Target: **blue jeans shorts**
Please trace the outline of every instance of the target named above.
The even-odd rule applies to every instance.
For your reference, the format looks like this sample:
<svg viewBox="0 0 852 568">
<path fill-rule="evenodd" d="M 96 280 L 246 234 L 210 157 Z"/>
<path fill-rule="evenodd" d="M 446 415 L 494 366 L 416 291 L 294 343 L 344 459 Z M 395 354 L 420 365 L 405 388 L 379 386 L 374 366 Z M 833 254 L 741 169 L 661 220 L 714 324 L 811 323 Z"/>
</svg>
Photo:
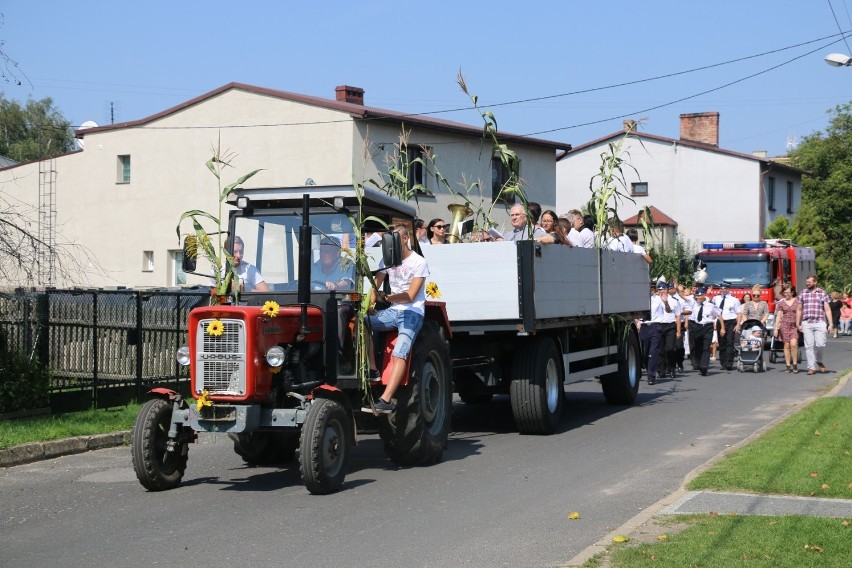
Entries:
<svg viewBox="0 0 852 568">
<path fill-rule="evenodd" d="M 373 315 L 367 315 L 367 323 L 371 330 L 379 332 L 397 330 L 398 334 L 392 356 L 405 360 L 416 337 L 423 324 L 424 318 L 422 314 L 409 310 L 384 309 Z"/>
</svg>

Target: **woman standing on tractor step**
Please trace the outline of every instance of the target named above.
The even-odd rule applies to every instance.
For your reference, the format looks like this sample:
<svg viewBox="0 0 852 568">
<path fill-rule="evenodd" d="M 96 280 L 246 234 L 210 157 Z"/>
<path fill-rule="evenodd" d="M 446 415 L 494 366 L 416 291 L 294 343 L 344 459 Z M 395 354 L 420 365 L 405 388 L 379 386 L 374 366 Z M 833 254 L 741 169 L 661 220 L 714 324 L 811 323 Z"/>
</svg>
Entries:
<svg viewBox="0 0 852 568">
<path fill-rule="evenodd" d="M 379 271 L 376 277 L 376 287 L 371 293 L 371 304 L 378 300 L 391 306 L 376 313 L 373 309 L 367 317 L 368 328 L 372 331 L 383 331 L 398 330 L 398 335 L 391 357 L 392 363 L 390 375 L 383 393 L 375 403 L 375 412 L 387 414 L 391 413 L 395 407 L 391 400 L 404 377 L 408 355 L 418 333 L 423 325 L 425 309 L 425 280 L 429 273 L 428 266 L 424 258 L 412 250 L 410 234 L 407 226 L 401 224 L 394 226 L 394 232 L 399 233 L 402 244 L 402 262 L 399 266 L 388 268 L 386 272 L 390 283 L 391 293 L 376 292 L 386 277 L 383 260 L 379 266 Z M 380 382 L 380 374 L 377 369 L 371 334 L 367 335 L 367 346 L 370 368 L 370 382 Z M 374 409 L 366 405 L 361 411 L 373 413 Z"/>
</svg>

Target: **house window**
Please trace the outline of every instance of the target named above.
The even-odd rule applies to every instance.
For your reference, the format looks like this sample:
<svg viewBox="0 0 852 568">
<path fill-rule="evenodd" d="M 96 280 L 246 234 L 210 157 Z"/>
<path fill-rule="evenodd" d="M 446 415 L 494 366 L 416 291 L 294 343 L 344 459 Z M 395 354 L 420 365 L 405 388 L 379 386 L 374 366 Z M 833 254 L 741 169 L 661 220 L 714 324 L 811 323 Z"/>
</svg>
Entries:
<svg viewBox="0 0 852 568">
<path fill-rule="evenodd" d="M 786 211 L 788 214 L 793 212 L 794 186 L 793 181 L 787 181 L 787 209 Z"/>
<path fill-rule="evenodd" d="M 408 168 L 408 190 L 413 189 L 418 195 L 430 195 L 431 193 L 427 188 L 428 171 L 426 166 L 430 152 L 430 148 L 420 146 L 415 147 L 406 147 L 406 151 Z"/>
<path fill-rule="evenodd" d="M 142 264 L 142 272 L 152 272 L 154 269 L 154 251 L 143 251 Z"/>
<path fill-rule="evenodd" d="M 131 159 L 130 155 L 119 155 L 117 163 L 117 183 L 129 183 L 131 180 Z"/>
<path fill-rule="evenodd" d="M 767 203 L 769 211 L 775 211 L 775 177 L 768 177 L 767 184 Z"/>
<path fill-rule="evenodd" d="M 648 196 L 648 182 L 635 182 L 631 184 L 631 196 Z"/>
<path fill-rule="evenodd" d="M 491 161 L 492 181 L 492 201 L 496 203 L 513 204 L 516 202 L 516 194 L 504 191 L 506 186 L 510 181 L 517 183 L 520 178 L 520 162 L 516 160 L 509 163 L 508 165 L 503 163 L 499 156 L 493 156 Z M 514 174 L 514 180 L 512 180 L 512 174 Z"/>
</svg>

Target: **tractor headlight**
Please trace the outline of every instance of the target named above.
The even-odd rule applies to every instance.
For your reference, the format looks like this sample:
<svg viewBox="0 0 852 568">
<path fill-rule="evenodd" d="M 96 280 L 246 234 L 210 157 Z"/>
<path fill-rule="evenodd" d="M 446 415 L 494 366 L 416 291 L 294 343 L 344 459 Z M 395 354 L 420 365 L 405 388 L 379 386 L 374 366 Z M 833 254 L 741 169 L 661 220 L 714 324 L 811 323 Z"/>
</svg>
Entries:
<svg viewBox="0 0 852 568">
<path fill-rule="evenodd" d="M 284 362 L 285 356 L 285 352 L 283 348 L 279 346 L 274 346 L 269 349 L 266 353 L 266 360 L 268 364 L 272 367 L 280 367 Z"/>
<path fill-rule="evenodd" d="M 190 366 L 190 357 L 189 346 L 184 345 L 177 349 L 176 354 L 176 359 L 179 364 L 183 366 Z"/>
</svg>

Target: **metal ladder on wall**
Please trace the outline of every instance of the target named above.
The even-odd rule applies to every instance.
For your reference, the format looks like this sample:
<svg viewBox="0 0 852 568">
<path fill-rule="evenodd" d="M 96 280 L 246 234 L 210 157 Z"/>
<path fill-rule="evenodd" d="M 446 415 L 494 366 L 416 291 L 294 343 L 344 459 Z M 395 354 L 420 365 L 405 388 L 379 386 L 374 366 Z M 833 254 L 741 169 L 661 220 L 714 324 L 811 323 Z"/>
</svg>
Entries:
<svg viewBox="0 0 852 568">
<path fill-rule="evenodd" d="M 38 286 L 43 287 L 54 285 L 56 254 L 55 245 L 56 241 L 55 236 L 57 211 L 56 202 L 56 183 L 57 171 L 54 157 L 39 161 L 39 195 L 38 218 L 37 269 Z"/>
</svg>

